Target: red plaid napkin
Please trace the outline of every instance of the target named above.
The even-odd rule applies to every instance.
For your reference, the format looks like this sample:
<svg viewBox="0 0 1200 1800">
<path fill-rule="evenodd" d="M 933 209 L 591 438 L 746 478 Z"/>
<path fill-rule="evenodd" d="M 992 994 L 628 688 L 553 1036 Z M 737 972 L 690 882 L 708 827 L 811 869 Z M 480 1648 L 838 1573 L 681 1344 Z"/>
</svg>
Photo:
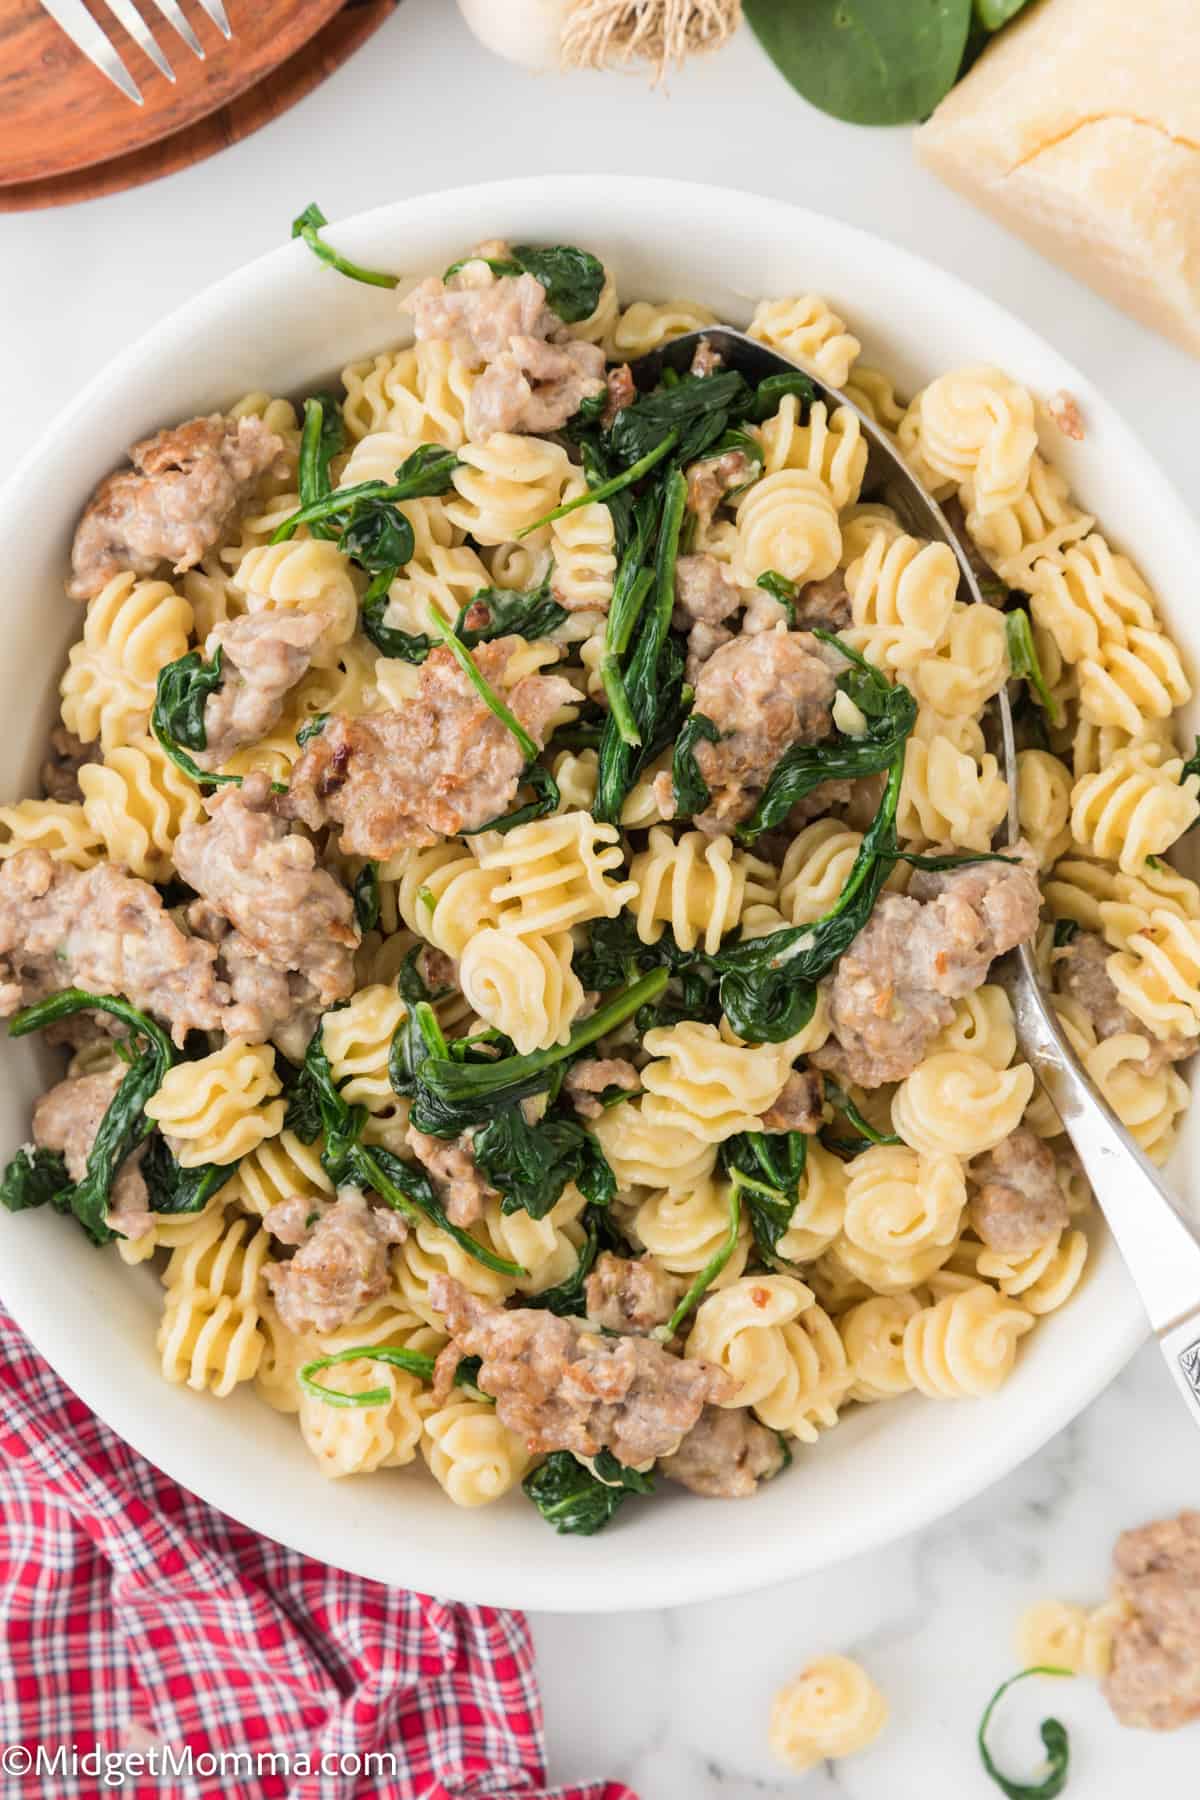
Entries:
<svg viewBox="0 0 1200 1800">
<path fill-rule="evenodd" d="M 173 1800 L 220 1794 L 223 1800 L 475 1800 L 479 1795 L 548 1800 L 541 1712 L 528 1629 L 522 1615 L 484 1607 L 454 1605 L 353 1577 L 283 1548 L 220 1515 L 160 1473 L 102 1425 L 0 1313 L 0 1794 L 64 1799 L 113 1792 Z M 193 1753 L 192 1770 L 155 1775 L 127 1764 L 122 1785 L 107 1780 L 96 1754 L 164 1752 Z M 553 1790 L 559 1800 L 637 1800 L 620 1782 Z M 280 1763 L 214 1765 L 214 1759 L 264 1752 L 309 1761 L 313 1772 L 282 1773 Z M 377 1763 L 358 1773 L 369 1753 L 392 1753 L 399 1767 Z M 43 1746 L 43 1768 L 21 1766 Z M 55 1769 L 44 1758 L 62 1748 L 66 1757 Z"/>
</svg>

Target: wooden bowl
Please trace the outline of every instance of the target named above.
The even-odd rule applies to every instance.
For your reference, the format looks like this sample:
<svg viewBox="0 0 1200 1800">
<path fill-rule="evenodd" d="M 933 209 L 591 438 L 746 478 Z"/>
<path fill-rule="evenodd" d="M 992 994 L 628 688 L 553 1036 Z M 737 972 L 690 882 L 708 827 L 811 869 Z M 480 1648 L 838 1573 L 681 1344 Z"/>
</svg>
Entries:
<svg viewBox="0 0 1200 1800">
<path fill-rule="evenodd" d="M 234 37 L 228 43 L 194 3 L 184 7 L 207 53 L 200 62 L 146 0 L 139 3 L 178 79 L 172 86 L 106 13 L 105 24 L 146 102 L 136 107 L 80 52 L 35 0 L 9 0 L 0 17 L 0 211 L 25 210 L 91 198 L 141 184 L 201 160 L 279 116 L 336 70 L 396 9 L 392 0 L 226 0 Z"/>
</svg>

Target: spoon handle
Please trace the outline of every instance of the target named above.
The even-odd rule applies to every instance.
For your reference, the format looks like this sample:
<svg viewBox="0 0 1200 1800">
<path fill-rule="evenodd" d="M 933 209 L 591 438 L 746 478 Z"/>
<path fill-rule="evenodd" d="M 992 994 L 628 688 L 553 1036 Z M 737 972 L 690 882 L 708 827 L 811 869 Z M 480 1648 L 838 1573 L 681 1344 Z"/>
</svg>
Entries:
<svg viewBox="0 0 1200 1800">
<path fill-rule="evenodd" d="M 1147 1157 L 1111 1111 L 1076 1060 L 1055 1017 L 1041 995 L 1028 946 L 1023 946 L 994 966 L 992 978 L 1003 983 L 1012 1003 L 1019 1046 L 1060 1116 L 1141 1297 L 1153 1330 L 1178 1386 L 1190 1403 L 1194 1420 L 1200 1426 L 1200 1229 L 1179 1207 Z"/>
</svg>

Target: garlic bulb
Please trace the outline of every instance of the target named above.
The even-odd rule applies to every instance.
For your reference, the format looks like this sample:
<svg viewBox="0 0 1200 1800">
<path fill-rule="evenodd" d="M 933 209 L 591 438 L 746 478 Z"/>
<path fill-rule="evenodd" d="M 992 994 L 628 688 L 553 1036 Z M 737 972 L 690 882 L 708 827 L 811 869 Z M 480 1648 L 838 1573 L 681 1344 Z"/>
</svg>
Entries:
<svg viewBox="0 0 1200 1800">
<path fill-rule="evenodd" d="M 564 20 L 570 0 L 458 0 L 459 9 L 468 26 L 481 43 L 502 57 L 535 70 L 558 69 Z"/>
</svg>

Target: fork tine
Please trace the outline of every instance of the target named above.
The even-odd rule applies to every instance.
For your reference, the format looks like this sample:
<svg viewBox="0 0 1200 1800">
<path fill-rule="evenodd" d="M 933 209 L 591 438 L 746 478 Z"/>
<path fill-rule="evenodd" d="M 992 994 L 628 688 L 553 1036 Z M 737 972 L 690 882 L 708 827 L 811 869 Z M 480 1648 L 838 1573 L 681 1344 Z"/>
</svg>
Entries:
<svg viewBox="0 0 1200 1800">
<path fill-rule="evenodd" d="M 170 82 L 175 83 L 176 78 L 170 63 L 159 47 L 150 30 L 143 20 L 132 0 L 105 0 L 105 4 L 133 39 L 159 70 Z"/>
<path fill-rule="evenodd" d="M 153 4 L 183 40 L 198 59 L 205 60 L 205 51 L 177 0 L 153 0 Z"/>
<path fill-rule="evenodd" d="M 41 0 L 44 8 L 64 32 L 101 72 L 131 100 L 141 107 L 144 103 L 139 87 L 130 75 L 121 57 L 101 27 L 79 0 Z"/>
<path fill-rule="evenodd" d="M 227 40 L 232 38 L 233 34 L 226 12 L 223 0 L 197 0 L 197 4 L 206 15 L 217 27 Z"/>
</svg>

